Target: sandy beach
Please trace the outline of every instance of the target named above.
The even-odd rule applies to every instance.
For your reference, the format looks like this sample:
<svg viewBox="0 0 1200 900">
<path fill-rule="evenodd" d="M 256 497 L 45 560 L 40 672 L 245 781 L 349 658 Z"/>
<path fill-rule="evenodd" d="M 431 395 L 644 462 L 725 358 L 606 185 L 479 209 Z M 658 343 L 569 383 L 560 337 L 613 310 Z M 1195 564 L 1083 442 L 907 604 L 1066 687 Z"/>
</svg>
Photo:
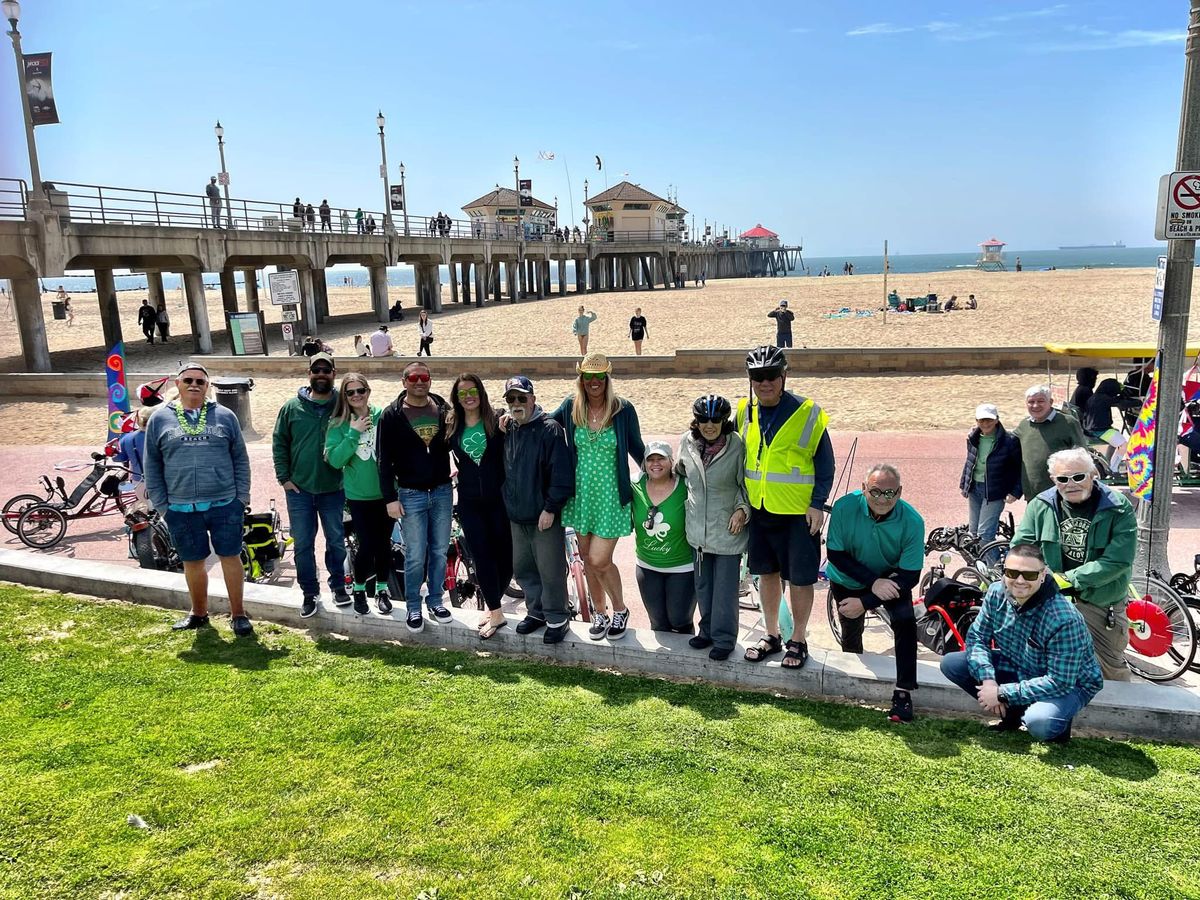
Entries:
<svg viewBox="0 0 1200 900">
<path fill-rule="evenodd" d="M 797 347 L 956 347 L 1036 345 L 1048 341 L 1153 341 L 1156 332 L 1148 312 L 1154 272 L 1147 268 L 1014 273 L 960 272 L 891 276 L 887 283 L 904 297 L 936 291 L 940 296 L 976 294 L 980 309 L 939 315 L 879 313 L 884 297 L 882 276 L 717 280 L 681 291 L 606 293 L 487 305 L 483 309 L 446 304 L 446 311 L 435 317 L 434 353 L 473 355 L 574 355 L 579 351 L 569 328 L 580 301 L 599 317 L 592 327 L 591 348 L 618 356 L 632 353 L 626 323 L 639 305 L 649 322 L 646 354 L 668 354 L 679 348 L 745 348 L 774 339 L 774 323 L 765 314 L 784 298 L 797 315 L 793 328 Z M 788 384 L 793 390 L 815 397 L 827 410 L 835 427 L 869 431 L 966 429 L 977 402 L 995 402 L 1006 420 L 1015 421 L 1023 409 L 1023 390 L 1045 372 L 981 375 L 964 372 L 925 376 L 804 377 Z M 736 399 L 749 387 L 740 372 L 725 378 L 640 378 L 622 361 L 615 374 L 618 389 L 636 404 L 647 433 L 679 433 L 688 423 L 691 400 L 711 390 Z M 100 401 L 27 402 L 18 398 L 0 404 L 1 441 L 20 444 L 88 442 L 104 429 L 105 410 Z M 191 351 L 187 312 L 180 291 L 166 292 L 173 327 L 171 343 L 147 345 L 136 327 L 136 311 L 144 292 L 119 293 L 126 340 L 127 369 L 132 372 L 169 372 Z M 104 352 L 95 295 L 74 296 L 75 321 L 72 327 L 50 317 L 50 294 L 45 297 L 47 328 L 54 365 L 57 371 L 100 371 Z M 332 319 L 321 328 L 321 337 L 333 346 L 343 373 L 349 370 L 354 336 L 374 330 L 367 288 L 329 288 Z M 277 407 L 303 382 L 303 365 L 298 359 L 296 379 L 258 379 L 252 396 L 255 430 L 268 437 Z M 402 356 L 413 357 L 417 343 L 412 289 L 391 289 L 390 300 L 401 299 L 407 311 L 405 321 L 391 324 L 393 338 Z M 227 353 L 219 291 L 206 292 L 215 349 Z M 544 405 L 556 404 L 570 389 L 569 380 L 542 379 L 536 387 Z M 374 400 L 389 402 L 401 389 L 398 377 L 375 380 Z M 447 392 L 454 372 L 439 371 L 437 354 L 431 361 L 437 390 Z M 14 321 L 0 323 L 2 347 L 19 347 Z M 270 340 L 278 338 L 279 309 L 264 305 Z M 874 311 L 871 317 L 830 318 L 830 314 L 844 308 Z M 18 355 L 0 360 L 11 371 L 21 368 Z M 1192 322 L 1192 336 L 1200 339 L 1200 322 Z"/>
</svg>

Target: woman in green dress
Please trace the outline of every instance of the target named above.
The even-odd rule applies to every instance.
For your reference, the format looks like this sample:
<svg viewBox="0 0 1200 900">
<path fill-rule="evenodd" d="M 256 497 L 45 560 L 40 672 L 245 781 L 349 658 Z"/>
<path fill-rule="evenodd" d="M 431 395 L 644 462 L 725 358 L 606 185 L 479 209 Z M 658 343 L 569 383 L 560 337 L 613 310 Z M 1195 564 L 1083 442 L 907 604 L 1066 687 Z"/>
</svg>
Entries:
<svg viewBox="0 0 1200 900">
<path fill-rule="evenodd" d="M 588 636 L 595 640 L 622 637 L 627 627 L 629 614 L 623 599 L 621 577 L 612 559 L 618 539 L 632 533 L 631 505 L 633 494 L 628 459 L 641 466 L 645 453 L 635 406 L 615 393 L 611 377 L 612 367 L 604 353 L 595 352 L 587 354 L 577 366 L 578 375 L 574 397 L 567 397 L 551 416 L 563 426 L 569 447 L 575 460 L 576 480 L 575 495 L 563 509 L 562 522 L 576 531 L 594 612 Z M 610 618 L 608 602 L 613 604 Z"/>
</svg>

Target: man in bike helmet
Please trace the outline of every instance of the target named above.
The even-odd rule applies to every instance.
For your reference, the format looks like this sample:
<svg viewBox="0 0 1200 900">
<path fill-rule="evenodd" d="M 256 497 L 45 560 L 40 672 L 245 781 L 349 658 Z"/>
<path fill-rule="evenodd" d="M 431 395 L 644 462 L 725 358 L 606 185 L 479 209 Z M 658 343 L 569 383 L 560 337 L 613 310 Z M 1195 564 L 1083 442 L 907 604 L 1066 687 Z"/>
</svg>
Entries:
<svg viewBox="0 0 1200 900">
<path fill-rule="evenodd" d="M 786 391 L 787 359 L 780 347 L 765 344 L 750 351 L 746 361 L 752 392 L 737 405 L 737 427 L 745 445 L 745 479 L 752 512 L 749 526 L 748 571 L 760 577 L 760 593 L 767 635 L 744 654 L 753 663 L 785 650 L 782 666 L 797 670 L 808 660 L 807 629 L 819 567 L 823 508 L 834 483 L 834 453 L 827 429 L 827 415 L 813 400 Z M 779 626 L 779 608 L 785 583 L 790 585 L 789 596 L 794 625 L 790 639 L 784 644 Z"/>
</svg>

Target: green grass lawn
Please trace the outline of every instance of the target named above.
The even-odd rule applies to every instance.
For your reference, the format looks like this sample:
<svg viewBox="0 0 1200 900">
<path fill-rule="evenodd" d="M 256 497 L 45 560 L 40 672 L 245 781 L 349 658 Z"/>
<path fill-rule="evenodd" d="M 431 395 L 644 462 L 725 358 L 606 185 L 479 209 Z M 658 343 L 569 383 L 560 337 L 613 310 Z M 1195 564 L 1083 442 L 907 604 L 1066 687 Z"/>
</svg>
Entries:
<svg viewBox="0 0 1200 900">
<path fill-rule="evenodd" d="M 0 598 L 0 896 L 19 898 L 673 897 L 1200 898 L 1200 749 L 1148 743 L 1077 739 L 1068 748 L 1032 746 L 1025 737 L 985 733 L 978 722 L 922 719 L 908 728 L 888 725 L 882 712 L 426 649 L 354 644 L 260 623 L 258 641 L 235 641 L 224 618 L 216 630 L 172 635 L 173 613 L 2 586 Z M 128 825 L 129 815 L 141 816 L 148 829 Z"/>
</svg>

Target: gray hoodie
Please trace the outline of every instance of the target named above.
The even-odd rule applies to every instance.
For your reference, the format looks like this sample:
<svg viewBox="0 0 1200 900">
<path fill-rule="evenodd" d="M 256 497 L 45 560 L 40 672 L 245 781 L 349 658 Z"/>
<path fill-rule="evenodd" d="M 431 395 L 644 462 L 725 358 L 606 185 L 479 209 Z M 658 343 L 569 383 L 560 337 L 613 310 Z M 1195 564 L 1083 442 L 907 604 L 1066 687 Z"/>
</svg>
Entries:
<svg viewBox="0 0 1200 900">
<path fill-rule="evenodd" d="M 729 532 L 729 521 L 736 508 L 744 509 L 748 520 L 751 512 L 744 481 L 744 444 L 738 432 L 730 432 L 725 446 L 708 468 L 704 468 L 698 441 L 687 431 L 681 438 L 676 471 L 684 477 L 687 486 L 686 529 L 688 544 L 702 552 L 723 555 L 741 555 L 747 547 L 748 528 L 735 535 Z"/>
<path fill-rule="evenodd" d="M 251 471 L 245 444 L 237 417 L 233 412 L 207 400 L 206 427 L 201 435 L 189 435 L 180 427 L 176 413 L 177 401 L 173 401 L 153 413 L 147 422 L 144 460 L 147 495 L 155 508 L 165 511 L 169 504 L 184 504 L 201 502 L 220 503 L 236 499 L 248 506 L 250 498 Z"/>
</svg>

